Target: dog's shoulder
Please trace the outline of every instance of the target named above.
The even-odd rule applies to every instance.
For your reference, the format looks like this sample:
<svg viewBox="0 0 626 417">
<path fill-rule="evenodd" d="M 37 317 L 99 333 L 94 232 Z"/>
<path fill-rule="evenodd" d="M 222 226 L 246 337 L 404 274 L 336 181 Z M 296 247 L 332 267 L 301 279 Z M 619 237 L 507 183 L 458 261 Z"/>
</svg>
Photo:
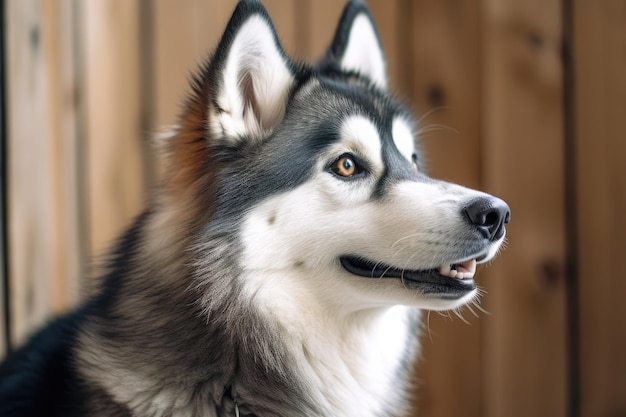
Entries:
<svg viewBox="0 0 626 417">
<path fill-rule="evenodd" d="M 81 406 L 76 400 L 81 396 L 77 389 L 80 385 L 76 383 L 78 379 L 72 365 L 72 349 L 76 336 L 78 325 L 83 316 L 80 310 L 54 320 L 33 336 L 25 346 L 10 354 L 0 366 L 0 415 L 5 417 L 50 416 L 66 416 L 81 415 Z"/>
</svg>

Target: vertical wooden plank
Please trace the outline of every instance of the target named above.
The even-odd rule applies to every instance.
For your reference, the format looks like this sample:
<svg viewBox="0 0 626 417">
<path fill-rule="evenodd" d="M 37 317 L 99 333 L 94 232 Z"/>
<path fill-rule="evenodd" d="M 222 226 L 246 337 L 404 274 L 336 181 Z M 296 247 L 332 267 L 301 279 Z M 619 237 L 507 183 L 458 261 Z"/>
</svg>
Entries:
<svg viewBox="0 0 626 417">
<path fill-rule="evenodd" d="M 189 91 L 189 77 L 201 64 L 209 59 L 236 5 L 236 0 L 220 1 L 188 0 L 182 2 L 171 0 L 158 0 L 154 5 L 154 89 L 155 103 L 154 130 L 175 123 L 182 103 Z"/>
<path fill-rule="evenodd" d="M 210 30 L 214 20 L 203 21 L 210 12 L 206 14 L 197 15 L 197 4 L 193 1 L 185 1 L 159 0 L 153 3 L 154 11 L 154 64 L 153 68 L 155 109 L 154 120 L 156 128 L 174 123 L 181 107 L 181 103 L 188 89 L 188 76 L 195 68 L 201 59 L 196 53 L 196 32 Z M 210 5 L 211 1 L 204 4 Z"/>
<path fill-rule="evenodd" d="M 300 39 L 302 55 L 304 59 L 313 62 L 323 57 L 332 40 L 336 28 L 345 3 L 333 0 L 308 0 L 302 2 L 299 6 L 297 13 L 298 27 L 305 31 L 305 35 Z"/>
<path fill-rule="evenodd" d="M 215 48 L 237 4 L 238 0 L 211 0 L 207 1 L 203 0 L 193 0 L 193 6 L 195 10 L 195 15 L 193 20 L 194 32 L 194 52 L 196 63 L 204 62 L 209 59 Z"/>
<path fill-rule="evenodd" d="M 9 105 L 11 109 L 9 125 L 9 218 L 10 228 L 9 247 L 12 335 L 12 344 L 20 344 L 30 332 L 52 314 L 65 310 L 77 301 L 81 260 L 78 233 L 78 200 L 76 182 L 77 148 L 75 104 L 76 82 L 73 70 L 72 2 L 66 0 L 58 2 L 18 1 L 13 0 L 7 3 L 9 44 Z"/>
<path fill-rule="evenodd" d="M 91 254 L 102 254 L 141 208 L 145 196 L 143 172 L 142 140 L 140 98 L 140 57 L 139 0 L 94 0 L 82 3 L 82 13 L 86 92 L 85 96 L 86 110 L 87 178 L 90 242 Z"/>
<path fill-rule="evenodd" d="M 418 126 L 420 140 L 425 156 L 425 164 L 432 176 L 476 188 L 480 187 L 480 56 L 479 1 L 448 2 L 412 1 L 409 12 L 411 17 L 410 32 L 411 50 L 405 52 L 411 56 L 410 65 L 413 103 L 420 118 Z M 475 317 L 466 310 L 463 315 L 470 325 L 457 318 L 453 319 L 435 313 L 427 315 L 422 338 L 423 352 L 417 371 L 418 385 L 418 415 L 444 417 L 457 415 L 482 416 L 481 391 L 481 329 L 487 316 Z M 480 267 L 476 279 L 484 287 L 484 271 Z"/>
<path fill-rule="evenodd" d="M 626 303 L 622 300 L 626 290 L 626 283 L 619 268 L 626 255 L 623 237 L 626 233 L 626 169 L 624 162 L 626 143 L 624 132 L 624 111 L 626 104 L 626 3 L 618 0 L 600 2 L 580 1 L 573 2 L 574 8 L 575 117 L 578 223 L 578 256 L 580 315 L 580 415 L 584 417 L 626 415 Z"/>
<path fill-rule="evenodd" d="M 297 0 L 264 0 L 263 3 L 267 10 L 271 18 L 279 37 L 282 46 L 289 56 L 293 58 L 297 56 L 297 42 L 296 9 L 296 4 Z"/>
<path fill-rule="evenodd" d="M 22 343 L 32 328 L 43 321 L 51 312 L 53 302 L 51 298 L 54 267 L 54 218 L 52 184 L 53 172 L 49 156 L 52 151 L 46 113 L 47 88 L 45 46 L 43 42 L 43 15 L 41 2 L 34 0 L 10 0 L 7 4 L 7 49 L 8 105 L 10 110 L 8 122 L 8 172 L 10 180 L 8 192 L 10 286 L 11 312 L 11 344 L 16 345 Z"/>
<path fill-rule="evenodd" d="M 57 98 L 53 85 L 53 79 L 58 63 L 57 48 L 58 40 L 54 25 L 57 11 L 53 4 L 34 0 L 24 1 L 11 0 L 7 3 L 8 89 L 8 166 L 10 180 L 8 194 L 9 238 L 10 256 L 11 340 L 12 345 L 21 344 L 32 329 L 43 322 L 52 312 L 61 310 L 67 299 L 54 289 L 64 287 L 65 281 L 61 275 L 65 271 L 64 250 L 57 225 L 62 220 L 59 215 L 63 204 L 55 195 L 60 183 L 58 167 L 60 162 L 57 151 L 58 127 L 51 111 L 52 102 Z"/>
<path fill-rule="evenodd" d="M 485 416 L 561 416 L 565 414 L 567 385 L 566 376 L 567 360 L 564 267 L 564 181 L 561 43 L 561 2 L 557 0 L 544 1 L 536 0 L 489 0 L 484 3 L 485 43 L 484 101 L 483 122 L 485 129 L 483 149 L 484 161 L 484 181 L 487 190 L 507 200 L 512 210 L 512 222 L 508 230 L 509 246 L 491 268 L 487 285 L 490 293 L 486 304 L 492 315 L 485 323 L 485 379 L 484 384 Z"/>
<path fill-rule="evenodd" d="M 430 174 L 435 177 L 443 178 L 476 188 L 480 186 L 480 150 L 479 139 L 480 117 L 479 27 L 478 0 L 464 2 L 443 2 L 413 1 L 412 6 L 412 58 L 413 90 L 414 102 L 419 114 L 422 118 L 418 126 L 421 141 L 427 153 L 425 162 Z"/>
<path fill-rule="evenodd" d="M 51 143 L 50 150 L 51 192 L 54 197 L 51 206 L 54 222 L 52 226 L 52 238 L 53 274 L 46 278 L 51 279 L 53 310 L 57 312 L 64 310 L 76 303 L 79 297 L 80 279 L 82 274 L 81 265 L 84 262 L 80 239 L 79 208 L 82 203 L 78 193 L 79 161 L 77 130 L 76 98 L 78 93 L 78 83 L 75 71 L 75 59 L 74 6 L 71 0 L 63 0 L 55 2 L 42 2 L 42 12 L 46 23 L 43 27 L 42 35 L 46 46 L 45 53 L 47 58 L 46 75 L 47 90 L 46 111 L 48 131 Z"/>
<path fill-rule="evenodd" d="M 404 46 L 402 37 L 408 34 L 401 32 L 405 28 L 399 23 L 403 21 L 402 13 L 408 12 L 401 7 L 406 5 L 399 0 L 370 0 L 367 3 L 374 18 L 385 56 L 390 90 L 402 99 L 408 99 L 410 94 L 405 78 L 405 74 L 402 71 L 402 67 L 408 65 L 409 61 L 409 56 L 408 51 L 401 51 L 400 48 Z"/>
<path fill-rule="evenodd" d="M 7 322 L 9 317 L 8 310 L 8 256 L 7 258 L 8 242 L 7 213 L 6 213 L 8 193 L 7 192 L 7 152 L 6 146 L 8 141 L 6 125 L 7 108 L 6 105 L 6 62 L 5 58 L 6 48 L 6 24 L 5 1 L 0 1 L 0 117 L 0 358 L 4 357 L 7 352 L 9 338 Z"/>
<path fill-rule="evenodd" d="M 213 39 L 213 46 L 217 46 L 217 43 L 221 37 L 222 33 L 223 33 L 227 23 L 232 15 L 239 0 L 214 0 L 210 2 L 213 9 L 215 18 L 214 19 L 215 27 L 211 30 L 210 34 Z M 201 1 L 203 0 L 196 0 Z"/>
</svg>

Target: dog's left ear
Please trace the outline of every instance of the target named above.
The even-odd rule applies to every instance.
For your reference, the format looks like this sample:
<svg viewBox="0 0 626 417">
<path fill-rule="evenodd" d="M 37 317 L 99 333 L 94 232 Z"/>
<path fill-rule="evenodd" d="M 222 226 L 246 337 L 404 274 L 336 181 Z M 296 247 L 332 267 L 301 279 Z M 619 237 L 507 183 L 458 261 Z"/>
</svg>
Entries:
<svg viewBox="0 0 626 417">
<path fill-rule="evenodd" d="M 290 91 L 294 82 L 293 65 L 282 49 L 272 23 L 265 8 L 257 0 L 241 0 L 233 13 L 213 58 L 211 66 L 211 101 L 208 118 L 209 128 L 214 139 L 223 144 L 231 145 L 250 140 L 258 140 L 267 137 L 283 119 Z"/>
<path fill-rule="evenodd" d="M 380 40 L 371 15 L 365 3 L 361 0 L 350 0 L 344 9 L 332 43 L 328 51 L 324 62 L 322 62 L 322 68 L 326 64 L 336 65 L 343 71 L 356 73 L 367 78 L 380 88 L 387 89 L 387 78 L 385 61 Z"/>
</svg>

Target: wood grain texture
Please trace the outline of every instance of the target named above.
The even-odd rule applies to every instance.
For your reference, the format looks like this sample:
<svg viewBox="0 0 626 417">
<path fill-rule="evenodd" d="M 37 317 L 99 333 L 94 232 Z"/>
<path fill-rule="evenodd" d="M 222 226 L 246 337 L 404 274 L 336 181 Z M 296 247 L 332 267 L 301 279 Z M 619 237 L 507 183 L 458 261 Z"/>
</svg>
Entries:
<svg viewBox="0 0 626 417">
<path fill-rule="evenodd" d="M 297 15 L 298 27 L 305 32 L 301 38 L 302 45 L 300 48 L 303 58 L 311 62 L 315 62 L 324 56 L 331 42 L 338 24 L 339 18 L 345 5 L 343 2 L 332 0 L 303 0 L 298 4 Z"/>
<path fill-rule="evenodd" d="M 52 143 L 50 156 L 52 177 L 52 192 L 54 196 L 52 203 L 54 220 L 53 233 L 54 269 L 52 287 L 53 312 L 64 311 L 76 305 L 80 297 L 86 253 L 82 247 L 84 232 L 81 213 L 85 203 L 80 184 L 82 150 L 79 142 L 78 117 L 78 104 L 81 86 L 76 70 L 77 52 L 77 36 L 75 24 L 76 6 L 69 0 L 62 0 L 55 2 L 43 2 L 43 13 L 48 23 L 43 34 L 46 44 L 46 53 L 49 64 L 46 72 L 47 82 L 49 86 L 46 105 L 48 121 L 48 130 Z"/>
<path fill-rule="evenodd" d="M 262 2 L 266 8 L 272 20 L 282 46 L 289 56 L 293 58 L 298 57 L 298 48 L 297 44 L 298 38 L 297 34 L 298 28 L 296 24 L 296 10 L 298 6 L 298 0 L 267 0 Z"/>
<path fill-rule="evenodd" d="M 626 2 L 613 0 L 600 2 L 574 1 L 575 116 L 577 200 L 578 210 L 578 257 L 580 313 L 580 376 L 581 386 L 580 408 L 582 417 L 626 415 L 626 304 L 623 300 L 626 284 L 619 267 L 626 256 L 626 247 L 623 242 L 626 228 L 626 168 L 624 161 L 626 154 L 626 139 L 624 127 L 624 112 L 626 105 Z"/>
<path fill-rule="evenodd" d="M 8 197 L 7 186 L 7 156 L 6 151 L 8 139 L 6 129 L 8 109 L 7 111 L 6 92 L 7 81 L 6 74 L 6 32 L 3 30 L 0 34 L 0 48 L 2 51 L 0 58 L 0 71 L 2 79 L 0 81 L 0 141 L 2 141 L 0 145 L 0 194 L 0 205 L 0 277 L 0 358 L 4 357 L 8 349 L 9 333 L 8 325 L 9 315 L 8 311 L 9 307 L 8 302 L 9 281 L 8 260 L 7 256 L 8 250 L 8 227 L 6 210 Z M 7 14 L 3 2 L 3 7 L 0 11 L 0 25 L 4 29 L 6 27 Z"/>
<path fill-rule="evenodd" d="M 235 0 L 215 2 L 196 0 L 181 1 L 169 0 L 159 0 L 153 3 L 153 18 L 154 60 L 153 64 L 154 126 L 156 130 L 175 123 L 183 102 L 189 91 L 190 76 L 205 62 L 209 59 L 215 48 L 236 4 Z"/>
<path fill-rule="evenodd" d="M 78 298 L 78 258 L 70 251 L 77 248 L 77 219 L 71 215 L 78 199 L 71 175 L 75 175 L 76 143 L 71 121 L 74 116 L 73 104 L 66 94 L 72 95 L 74 85 L 65 63 L 61 63 L 60 57 L 72 48 L 61 25 L 62 14 L 67 13 L 66 3 L 12 0 L 6 4 L 7 20 L 8 69 L 7 74 L 9 116 L 8 125 L 8 197 L 10 294 L 11 314 L 11 345 L 20 345 L 29 333 L 54 313 L 64 310 Z"/>
<path fill-rule="evenodd" d="M 141 208 L 145 197 L 142 143 L 144 136 L 141 129 L 140 88 L 140 63 L 138 15 L 139 9 L 139 0 L 95 0 L 83 3 L 81 19 L 83 23 L 86 84 L 85 105 L 87 153 L 86 169 L 88 197 L 89 240 L 90 254 L 101 256 Z"/>
<path fill-rule="evenodd" d="M 484 5 L 485 46 L 483 82 L 484 106 L 482 117 L 485 140 L 482 147 L 484 182 L 486 190 L 502 197 L 509 203 L 512 211 L 512 221 L 508 228 L 508 247 L 489 270 L 487 308 L 493 314 L 484 322 L 485 334 L 483 357 L 485 416 L 564 416 L 567 390 L 566 371 L 567 360 L 564 267 L 564 161 L 561 47 L 561 13 L 559 1 L 489 0 Z"/>
<path fill-rule="evenodd" d="M 174 124 L 187 93 L 189 76 L 194 69 L 208 56 L 208 51 L 201 52 L 198 43 L 200 37 L 198 32 L 206 28 L 207 32 L 211 31 L 214 23 L 212 16 L 206 22 L 207 16 L 211 16 L 213 10 L 207 9 L 211 2 L 204 2 L 204 9 L 198 9 L 201 5 L 194 1 L 186 1 L 158 0 L 152 4 L 153 8 L 153 27 L 152 40 L 154 44 L 154 60 L 152 64 L 152 76 L 153 80 L 152 91 L 154 113 L 152 117 L 154 124 L 153 128 L 157 130 L 162 127 Z M 206 37 L 210 37 L 210 33 L 206 33 Z"/>
<path fill-rule="evenodd" d="M 425 155 L 423 163 L 432 176 L 476 188 L 480 186 L 480 108 L 479 1 L 450 2 L 412 1 L 410 13 L 411 17 L 410 34 L 411 49 L 402 52 L 410 57 L 412 100 L 419 118 L 418 135 Z M 463 314 L 469 325 L 453 315 L 433 313 L 427 315 L 422 339 L 423 353 L 417 370 L 418 386 L 417 393 L 419 415 L 443 417 L 457 415 L 482 416 L 481 391 L 481 329 L 486 316 L 475 317 L 466 309 Z M 477 279 L 481 287 L 483 272 L 479 267 Z"/>
<path fill-rule="evenodd" d="M 392 88 L 416 110 L 427 167 L 433 176 L 491 192 L 507 200 L 512 209 L 508 247 L 492 265 L 478 269 L 477 281 L 487 291 L 482 304 L 492 315 L 463 313 L 471 325 L 431 313 L 424 330 L 424 350 L 418 370 L 418 415 L 425 417 L 470 416 L 565 416 L 567 403 L 580 405 L 581 417 L 626 415 L 626 310 L 619 297 L 626 291 L 626 283 L 614 270 L 626 254 L 621 238 L 626 232 L 626 170 L 622 161 L 626 153 L 622 122 L 626 101 L 626 5 L 622 0 L 574 1 L 575 142 L 580 328 L 580 398 L 568 399 L 564 263 L 564 182 L 561 32 L 562 1 L 518 0 L 368 0 L 385 49 Z M 102 253 L 141 208 L 153 171 L 144 167 L 151 157 L 146 142 L 151 133 L 174 122 L 188 89 L 188 77 L 213 51 L 235 6 L 237 0 L 6 0 L 8 143 L 9 254 L 12 343 L 18 344 L 48 317 L 76 303 L 87 256 Z M 345 2 L 332 0 L 264 0 L 285 49 L 291 56 L 312 60 L 320 58 L 329 46 Z"/>
<path fill-rule="evenodd" d="M 9 245 L 11 328 L 11 342 L 15 345 L 20 344 L 34 325 L 41 323 L 48 316 L 52 301 L 47 297 L 51 290 L 51 281 L 48 275 L 53 261 L 52 246 L 52 215 L 49 204 L 52 199 L 50 180 L 49 153 L 45 122 L 45 85 L 44 58 L 41 45 L 42 15 L 39 4 L 35 1 L 13 1 L 7 3 L 7 41 L 8 47 L 7 64 L 7 103 L 11 110 L 8 120 L 8 174 L 11 179 L 8 188 Z M 34 119 L 40 123 L 31 123 Z"/>
<path fill-rule="evenodd" d="M 403 12 L 401 0 L 370 0 L 367 3 L 373 16 L 382 46 L 386 62 L 389 86 L 391 91 L 401 99 L 408 100 L 411 93 L 408 88 L 403 70 L 408 66 L 409 60 L 408 54 L 404 51 L 399 51 L 404 45 L 403 30 L 408 29 L 401 24 L 404 20 L 402 14 Z"/>
</svg>

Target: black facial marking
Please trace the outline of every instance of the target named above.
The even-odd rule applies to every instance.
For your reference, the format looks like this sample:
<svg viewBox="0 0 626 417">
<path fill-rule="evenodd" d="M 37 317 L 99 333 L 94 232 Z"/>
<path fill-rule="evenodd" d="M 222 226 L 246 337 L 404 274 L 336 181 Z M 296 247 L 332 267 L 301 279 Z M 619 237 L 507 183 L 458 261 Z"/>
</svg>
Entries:
<svg viewBox="0 0 626 417">
<path fill-rule="evenodd" d="M 297 187 L 312 177 L 320 154 L 327 147 L 338 140 L 336 130 L 328 125 L 320 125 L 306 129 L 293 130 L 291 123 L 285 122 L 269 140 L 255 148 L 249 149 L 241 153 L 221 175 L 222 186 L 219 187 L 217 215 L 229 216 L 236 213 L 242 213 L 248 208 L 272 195 Z"/>
<path fill-rule="evenodd" d="M 382 150 L 382 154 L 385 171 L 377 183 L 371 198 L 378 199 L 384 198 L 387 191 L 392 184 L 402 181 L 410 181 L 431 182 L 432 180 L 423 173 L 416 169 L 413 161 L 407 160 L 400 152 L 397 148 L 391 134 L 388 133 L 382 136 L 383 145 Z M 416 151 L 414 160 L 419 159 L 418 151 Z"/>
<path fill-rule="evenodd" d="M 382 143 L 382 156 L 385 166 L 384 176 L 380 178 L 373 194 L 374 199 L 382 197 L 390 183 L 404 179 L 419 179 L 427 177 L 418 173 L 412 162 L 406 159 L 396 147 L 391 134 L 392 122 L 398 117 L 411 120 L 409 113 L 386 93 L 371 86 L 358 83 L 354 84 L 340 77 L 334 78 L 328 75 L 304 72 L 293 90 L 284 120 L 269 137 L 260 142 L 251 141 L 251 145 L 224 150 L 231 155 L 227 159 L 229 163 L 219 177 L 221 183 L 218 189 L 216 217 L 239 215 L 248 208 L 269 197 L 295 188 L 310 179 L 320 167 L 320 157 L 328 147 L 340 141 L 340 133 L 346 119 L 353 116 L 364 116 L 377 127 Z M 342 180 L 352 180 L 369 173 L 367 154 L 362 160 L 356 153 L 354 161 L 364 172 Z M 330 164 L 335 161 L 325 161 Z"/>
</svg>

